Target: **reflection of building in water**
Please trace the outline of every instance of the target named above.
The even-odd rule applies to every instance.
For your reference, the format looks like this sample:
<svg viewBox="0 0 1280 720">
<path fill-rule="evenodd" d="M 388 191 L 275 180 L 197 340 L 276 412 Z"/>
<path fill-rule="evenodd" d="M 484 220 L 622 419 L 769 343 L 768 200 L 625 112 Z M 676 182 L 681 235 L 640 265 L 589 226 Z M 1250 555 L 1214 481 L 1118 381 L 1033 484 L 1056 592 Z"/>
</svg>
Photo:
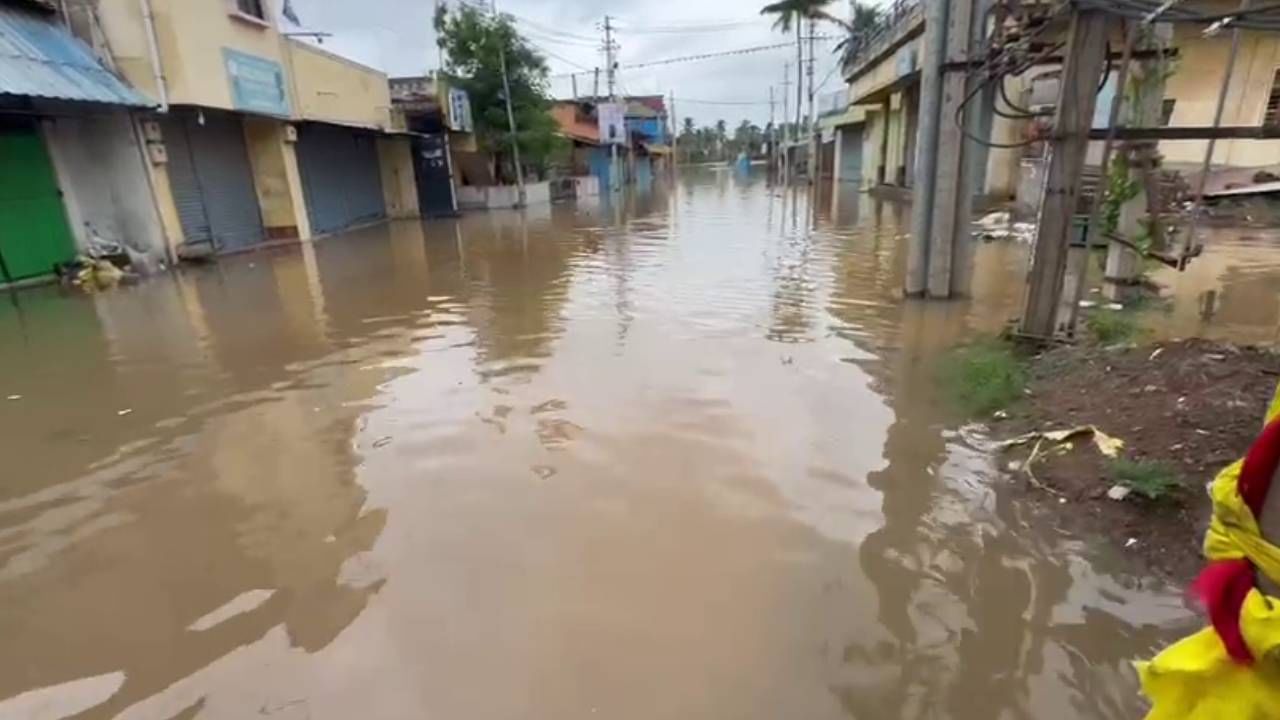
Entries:
<svg viewBox="0 0 1280 720">
<path fill-rule="evenodd" d="M 39 324 L 59 333 L 32 335 L 22 353 L 32 358 L 73 360 L 80 383 L 39 388 L 41 407 L 59 408 L 58 418 L 27 414 L 33 441 L 71 419 L 85 435 L 62 453 L 39 453 L 46 464 L 15 473 L 44 485 L 24 488 L 24 495 L 0 500 L 1 531 L 16 538 L 0 557 L 0 624 L 8 650 L 0 655 L 0 698 L 74 678 L 123 671 L 125 684 L 95 712 L 110 717 L 280 626 L 290 646 L 312 653 L 324 647 L 359 614 L 381 583 L 381 572 L 359 560 L 382 531 L 385 515 L 365 509 L 366 490 L 356 481 L 355 467 L 374 439 L 353 436 L 364 411 L 394 370 L 383 359 L 408 352 L 431 286 L 420 229 L 384 227 L 357 241 L 324 243 L 311 253 L 294 251 L 261 255 L 90 299 L 57 299 L 57 321 Z M 250 590 L 274 591 L 264 601 L 205 630 L 191 631 L 190 624 Z M 345 247 L 357 244 L 366 263 L 349 266 Z M 381 290 L 377 303 L 358 305 L 374 286 Z M 66 409 L 77 408 L 96 420 L 75 421 Z M 26 294 L 23 307 L 36 314 L 41 307 Z M 7 371 L 16 367 L 17 357 L 2 357 Z M 68 322 L 78 308 L 87 324 Z M 61 346 L 74 338 L 75 353 Z"/>
</svg>

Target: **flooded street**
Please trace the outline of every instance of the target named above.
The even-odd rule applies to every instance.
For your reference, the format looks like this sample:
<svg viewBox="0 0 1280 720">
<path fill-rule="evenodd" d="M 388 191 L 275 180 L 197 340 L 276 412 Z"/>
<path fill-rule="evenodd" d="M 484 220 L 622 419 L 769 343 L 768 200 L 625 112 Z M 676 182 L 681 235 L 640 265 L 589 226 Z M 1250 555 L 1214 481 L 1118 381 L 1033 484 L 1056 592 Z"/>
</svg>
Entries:
<svg viewBox="0 0 1280 720">
<path fill-rule="evenodd" d="M 724 718 L 1135 719 L 1144 710 L 1129 663 L 1194 627 L 1177 590 L 1127 573 L 1121 563 L 1018 506 L 979 432 L 962 430 L 933 385 L 939 351 L 1001 325 L 1019 310 L 1027 248 L 1010 243 L 981 245 L 971 301 L 908 304 L 899 299 L 909 210 L 853 194 L 820 203 L 816 230 L 807 232 L 805 199 L 778 195 L 762 181 L 705 172 L 614 204 L 470 215 L 456 222 L 390 223 L 308 245 L 237 257 L 94 297 L 40 289 L 0 303 L 0 422 L 5 468 L 0 496 L 0 718 Z M 1247 237 L 1230 253 L 1197 261 L 1162 316 L 1172 335 L 1224 330 L 1251 341 L 1273 341 L 1280 318 L 1275 247 Z"/>
</svg>

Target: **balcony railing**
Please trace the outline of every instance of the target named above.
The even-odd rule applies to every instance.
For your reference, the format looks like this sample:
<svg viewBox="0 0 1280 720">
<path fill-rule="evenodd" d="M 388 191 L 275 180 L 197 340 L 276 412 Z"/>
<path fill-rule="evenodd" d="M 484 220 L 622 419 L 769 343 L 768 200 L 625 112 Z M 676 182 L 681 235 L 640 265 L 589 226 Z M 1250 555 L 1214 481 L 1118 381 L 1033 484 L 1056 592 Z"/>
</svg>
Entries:
<svg viewBox="0 0 1280 720">
<path fill-rule="evenodd" d="M 923 16 L 923 0 L 895 0 L 882 10 L 880 21 L 876 27 L 868 32 L 853 35 L 846 41 L 842 63 L 843 74 L 847 77 L 855 71 L 861 63 L 876 55 L 898 39 L 904 30 L 921 21 Z"/>
</svg>

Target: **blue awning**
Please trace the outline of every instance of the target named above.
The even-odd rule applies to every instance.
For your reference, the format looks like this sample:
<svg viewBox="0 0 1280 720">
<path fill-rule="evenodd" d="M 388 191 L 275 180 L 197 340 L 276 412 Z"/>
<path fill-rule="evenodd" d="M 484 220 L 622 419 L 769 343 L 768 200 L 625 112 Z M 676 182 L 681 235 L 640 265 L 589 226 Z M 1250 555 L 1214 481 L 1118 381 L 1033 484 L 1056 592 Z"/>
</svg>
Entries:
<svg viewBox="0 0 1280 720">
<path fill-rule="evenodd" d="M 0 5 L 0 94 L 62 100 L 104 103 L 137 107 L 152 107 L 156 104 L 129 86 L 99 63 L 92 50 L 76 38 L 51 15 L 7 5 Z"/>
</svg>

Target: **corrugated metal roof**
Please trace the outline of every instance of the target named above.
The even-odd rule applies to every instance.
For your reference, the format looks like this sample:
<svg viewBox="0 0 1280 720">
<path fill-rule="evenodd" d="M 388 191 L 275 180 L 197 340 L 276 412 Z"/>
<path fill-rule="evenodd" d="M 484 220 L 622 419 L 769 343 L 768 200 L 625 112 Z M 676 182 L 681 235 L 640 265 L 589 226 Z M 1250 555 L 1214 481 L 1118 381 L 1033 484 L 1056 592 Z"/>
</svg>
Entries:
<svg viewBox="0 0 1280 720">
<path fill-rule="evenodd" d="M 126 84 L 99 63 L 93 52 L 50 16 L 31 10 L 0 4 L 0 95 L 29 96 L 52 99 L 106 103 L 148 108 L 156 104 Z"/>
</svg>

